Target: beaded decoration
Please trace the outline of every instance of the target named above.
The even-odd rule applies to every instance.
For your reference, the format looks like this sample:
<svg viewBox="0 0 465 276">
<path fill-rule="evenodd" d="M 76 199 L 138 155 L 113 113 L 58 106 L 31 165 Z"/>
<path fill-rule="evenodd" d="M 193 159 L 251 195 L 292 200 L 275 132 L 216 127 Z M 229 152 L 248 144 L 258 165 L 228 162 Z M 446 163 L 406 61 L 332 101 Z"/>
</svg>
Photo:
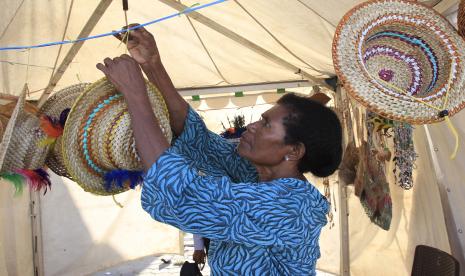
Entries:
<svg viewBox="0 0 465 276">
<path fill-rule="evenodd" d="M 413 128 L 410 124 L 406 123 L 398 122 L 394 122 L 393 133 L 394 131 L 394 142 L 395 152 L 394 157 L 395 167 L 393 171 L 397 185 L 406 190 L 413 188 L 413 171 L 415 164 L 414 164 L 417 157 L 414 147 L 413 138 Z"/>
</svg>

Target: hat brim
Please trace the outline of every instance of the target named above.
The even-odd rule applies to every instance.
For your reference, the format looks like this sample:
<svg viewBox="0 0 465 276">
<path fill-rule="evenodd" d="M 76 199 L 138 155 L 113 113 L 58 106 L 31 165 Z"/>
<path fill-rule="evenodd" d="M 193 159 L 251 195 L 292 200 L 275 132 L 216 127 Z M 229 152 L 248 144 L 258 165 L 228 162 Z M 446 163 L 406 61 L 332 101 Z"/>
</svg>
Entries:
<svg viewBox="0 0 465 276">
<path fill-rule="evenodd" d="M 23 110 L 25 101 L 26 94 L 28 90 L 27 86 L 25 86 L 21 94 L 18 99 L 15 107 L 6 127 L 4 129 L 2 140 L 0 146 L 0 168 L 3 173 L 3 167 L 4 163 L 11 141 L 16 123 L 18 121 L 19 115 Z"/>
</svg>

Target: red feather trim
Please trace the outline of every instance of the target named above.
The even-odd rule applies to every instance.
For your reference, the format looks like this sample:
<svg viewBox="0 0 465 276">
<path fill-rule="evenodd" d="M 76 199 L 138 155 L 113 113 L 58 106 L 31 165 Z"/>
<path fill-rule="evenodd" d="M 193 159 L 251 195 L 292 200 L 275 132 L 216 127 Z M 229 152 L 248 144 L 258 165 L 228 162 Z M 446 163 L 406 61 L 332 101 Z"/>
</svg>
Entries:
<svg viewBox="0 0 465 276">
<path fill-rule="evenodd" d="M 47 116 L 41 116 L 40 120 L 40 124 L 41 128 L 45 133 L 47 136 L 51 137 L 56 138 L 60 137 L 63 133 L 63 128 L 61 125 L 57 124 L 56 124 Z"/>
</svg>

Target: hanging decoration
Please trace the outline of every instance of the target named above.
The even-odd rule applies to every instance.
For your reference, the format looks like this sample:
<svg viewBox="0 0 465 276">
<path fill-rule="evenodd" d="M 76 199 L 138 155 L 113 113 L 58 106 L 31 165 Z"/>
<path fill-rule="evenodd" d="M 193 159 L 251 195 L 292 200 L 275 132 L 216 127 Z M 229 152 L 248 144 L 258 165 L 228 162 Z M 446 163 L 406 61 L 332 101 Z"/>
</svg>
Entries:
<svg viewBox="0 0 465 276">
<path fill-rule="evenodd" d="M 20 195 L 25 184 L 29 185 L 30 189 L 35 191 L 44 190 L 44 195 L 51 187 L 51 182 L 49 176 L 43 168 L 45 164 L 45 159 L 50 150 L 50 145 L 45 145 L 39 148 L 38 143 L 47 137 L 46 133 L 40 128 L 40 120 L 36 114 L 28 112 L 27 106 L 25 102 L 25 98 L 28 90 L 26 85 L 14 108 L 13 112 L 6 114 L 11 114 L 4 129 L 2 139 L 0 146 L 0 177 L 8 181 L 14 185 L 15 189 L 15 195 Z"/>
<path fill-rule="evenodd" d="M 397 185 L 406 190 L 413 188 L 413 175 L 414 163 L 417 157 L 414 147 L 413 138 L 413 128 L 410 124 L 406 123 L 398 122 L 394 122 L 394 128 L 393 126 L 394 136 L 394 144 L 395 152 L 394 157 L 395 167 L 393 171 Z"/>
<path fill-rule="evenodd" d="M 389 184 L 386 178 L 386 160 L 378 158 L 379 149 L 384 142 L 385 137 L 378 132 L 374 131 L 375 127 L 373 120 L 377 115 L 368 111 L 366 117 L 367 141 L 363 141 L 359 149 L 359 161 L 357 169 L 356 177 L 354 181 L 355 189 L 355 193 L 359 198 L 364 209 L 371 221 L 385 230 L 389 230 L 392 217 L 392 200 L 390 194 Z"/>
<path fill-rule="evenodd" d="M 89 86 L 83 91 L 75 101 L 67 118 L 62 139 L 61 153 L 67 171 L 78 184 L 86 191 L 100 195 L 114 195 L 125 191 L 142 183 L 143 166 L 137 152 L 131 126 L 131 122 L 126 103 L 123 97 L 105 77 Z M 146 80 L 149 99 L 155 115 L 166 138 L 170 143 L 172 136 L 167 107 L 159 91 Z"/>
<path fill-rule="evenodd" d="M 456 145 L 450 157 L 455 158 L 459 143 L 459 135 L 449 118 L 465 107 L 465 42 L 447 20 L 434 10 L 414 1 L 392 0 L 367 1 L 350 10 L 343 18 L 336 29 L 333 45 L 333 61 L 337 75 L 350 95 L 369 110 L 375 112 L 388 119 L 415 124 L 433 123 L 445 120 L 456 140 Z"/>
<path fill-rule="evenodd" d="M 333 206 L 331 196 L 331 192 L 329 178 L 327 177 L 326 176 L 323 180 L 324 191 L 324 195 L 328 202 L 331 207 L 330 210 L 327 215 L 328 219 L 329 229 L 330 229 L 335 226 L 334 222 L 334 218 L 332 206 Z"/>
<path fill-rule="evenodd" d="M 88 83 L 82 83 L 80 84 L 76 84 L 62 89 L 54 94 L 49 98 L 45 102 L 39 110 L 39 115 L 41 118 L 41 127 L 47 135 L 47 137 L 41 141 L 39 145 L 50 144 L 52 148 L 46 158 L 45 163 L 49 169 L 53 171 L 56 174 L 74 180 L 68 172 L 64 164 L 62 153 L 62 137 L 66 122 L 71 108 L 76 100 L 90 84 Z"/>
</svg>

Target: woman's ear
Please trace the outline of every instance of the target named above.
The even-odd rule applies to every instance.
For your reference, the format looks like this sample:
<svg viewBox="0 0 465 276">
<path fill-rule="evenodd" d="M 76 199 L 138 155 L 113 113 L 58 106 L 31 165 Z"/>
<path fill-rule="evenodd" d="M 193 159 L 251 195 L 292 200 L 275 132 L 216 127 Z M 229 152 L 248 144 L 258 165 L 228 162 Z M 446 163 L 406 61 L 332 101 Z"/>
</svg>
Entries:
<svg viewBox="0 0 465 276">
<path fill-rule="evenodd" d="M 287 155 L 289 160 L 293 160 L 296 161 L 302 159 L 304 156 L 306 151 L 305 146 L 303 143 L 300 142 L 294 145 L 293 145 L 290 151 Z"/>
</svg>

